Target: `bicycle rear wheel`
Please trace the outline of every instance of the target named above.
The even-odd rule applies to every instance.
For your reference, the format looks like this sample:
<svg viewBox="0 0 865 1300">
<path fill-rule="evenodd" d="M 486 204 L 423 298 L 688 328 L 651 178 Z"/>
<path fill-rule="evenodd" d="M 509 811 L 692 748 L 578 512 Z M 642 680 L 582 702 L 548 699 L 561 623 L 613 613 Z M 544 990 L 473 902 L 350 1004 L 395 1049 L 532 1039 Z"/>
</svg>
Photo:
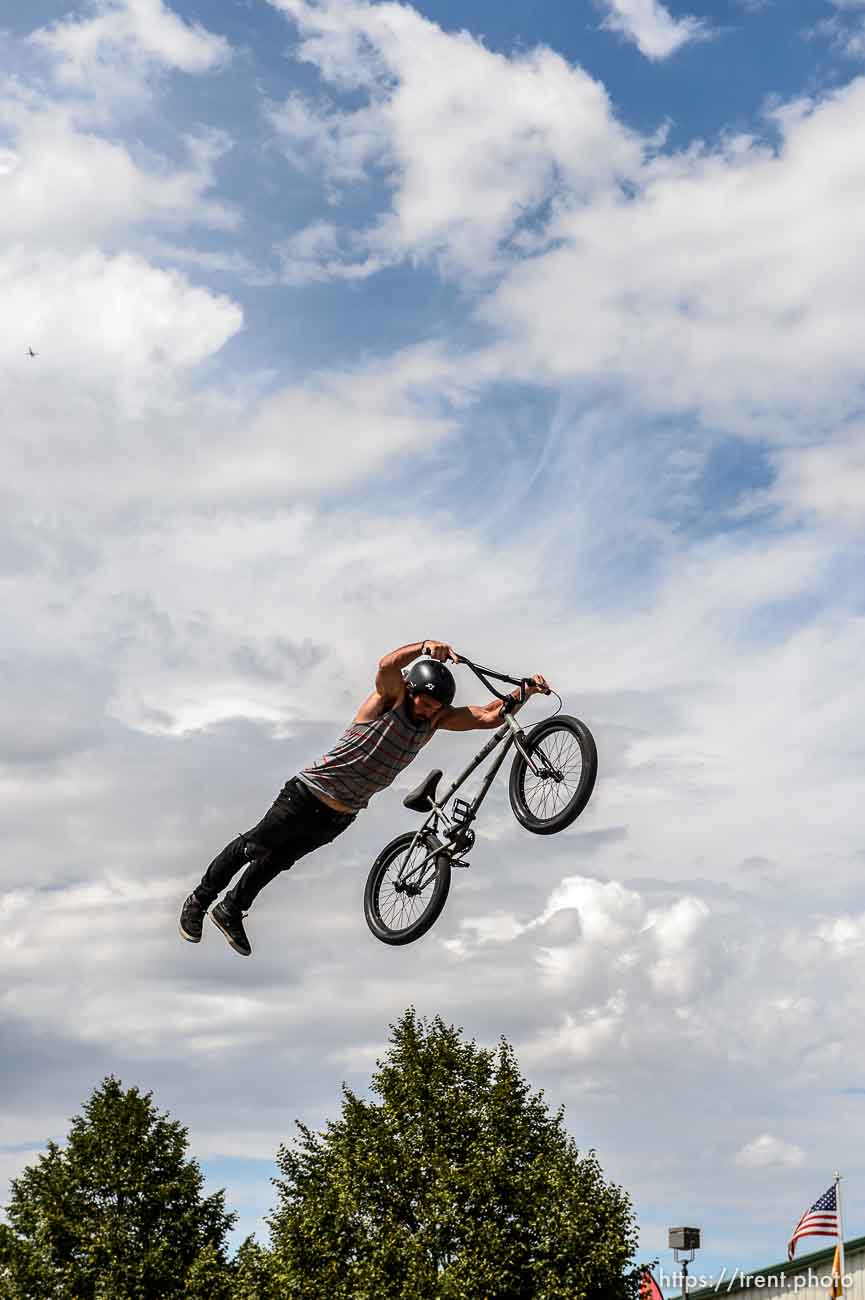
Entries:
<svg viewBox="0 0 865 1300">
<path fill-rule="evenodd" d="M 441 913 L 448 896 L 451 878 L 451 866 L 447 853 L 443 852 L 418 875 L 418 869 L 437 842 L 431 838 L 417 839 L 415 833 L 405 833 L 392 840 L 381 852 L 370 870 L 365 888 L 364 903 L 365 918 L 372 933 L 384 943 L 395 946 L 407 944 L 419 938 L 428 931 Z"/>
<path fill-rule="evenodd" d="M 520 752 L 515 755 L 510 774 L 509 797 L 514 815 L 526 829 L 537 834 L 553 834 L 569 826 L 583 811 L 593 791 L 597 774 L 597 751 L 594 739 L 586 725 L 575 717 L 561 715 L 538 724 L 528 732 L 524 746 L 538 772 L 534 772 Z"/>
</svg>

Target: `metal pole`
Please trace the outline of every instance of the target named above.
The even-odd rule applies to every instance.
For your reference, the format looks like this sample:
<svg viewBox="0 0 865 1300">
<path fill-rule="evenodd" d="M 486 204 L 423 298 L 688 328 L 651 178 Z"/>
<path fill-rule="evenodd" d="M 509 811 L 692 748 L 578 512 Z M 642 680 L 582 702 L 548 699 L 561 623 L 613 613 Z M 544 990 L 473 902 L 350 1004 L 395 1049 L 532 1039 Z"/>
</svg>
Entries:
<svg viewBox="0 0 865 1300">
<path fill-rule="evenodd" d="M 682 1292 L 683 1300 L 687 1295 L 688 1287 L 687 1283 L 688 1275 L 688 1260 L 682 1260 Z"/>
<path fill-rule="evenodd" d="M 838 1217 L 838 1230 L 840 1253 L 841 1291 L 842 1297 L 844 1293 L 844 1288 L 843 1279 L 845 1275 L 844 1235 L 841 1194 L 841 1178 L 840 1174 L 837 1170 L 834 1175 L 836 1190 L 836 1205 Z"/>
</svg>

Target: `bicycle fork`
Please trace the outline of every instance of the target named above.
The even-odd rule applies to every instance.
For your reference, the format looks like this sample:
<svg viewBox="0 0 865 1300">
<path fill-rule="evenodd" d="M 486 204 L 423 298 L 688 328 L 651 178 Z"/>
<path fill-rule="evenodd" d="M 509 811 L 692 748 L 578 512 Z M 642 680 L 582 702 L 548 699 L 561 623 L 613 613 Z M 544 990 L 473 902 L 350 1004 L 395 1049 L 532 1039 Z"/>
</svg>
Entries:
<svg viewBox="0 0 865 1300">
<path fill-rule="evenodd" d="M 505 720 L 513 734 L 513 741 L 516 748 L 534 775 L 542 780 L 551 778 L 558 782 L 562 780 L 563 773 L 558 769 L 552 766 L 543 749 L 539 747 L 535 752 L 541 758 L 542 767 L 537 765 L 533 757 L 523 745 L 523 741 L 527 740 L 526 734 L 518 725 L 510 713 Z"/>
</svg>

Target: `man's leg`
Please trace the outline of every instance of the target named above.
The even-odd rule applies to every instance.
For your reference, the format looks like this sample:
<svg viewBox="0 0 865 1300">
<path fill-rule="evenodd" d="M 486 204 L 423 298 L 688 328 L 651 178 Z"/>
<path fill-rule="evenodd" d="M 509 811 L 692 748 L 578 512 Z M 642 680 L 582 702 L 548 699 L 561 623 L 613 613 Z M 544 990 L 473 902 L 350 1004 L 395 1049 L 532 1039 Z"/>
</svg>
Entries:
<svg viewBox="0 0 865 1300">
<path fill-rule="evenodd" d="M 208 910 L 220 894 L 230 883 L 237 873 L 247 866 L 254 856 L 267 857 L 268 851 L 264 844 L 251 841 L 252 832 L 236 836 L 213 860 L 199 883 L 185 901 L 181 913 L 179 927 L 181 936 L 189 942 L 201 942 L 204 918 Z M 270 843 L 279 839 L 279 826 L 284 822 L 298 819 L 300 804 L 293 790 L 293 781 L 289 781 L 277 797 L 266 815 L 254 830 Z"/>
<path fill-rule="evenodd" d="M 331 841 L 351 824 L 354 815 L 336 813 L 317 799 L 294 777 L 285 786 L 261 822 L 227 846 L 209 867 L 195 893 L 202 903 L 211 901 L 243 864 L 247 866 L 240 879 L 211 913 L 211 918 L 223 932 L 231 946 L 242 955 L 250 955 L 251 949 L 242 924 L 243 914 L 249 910 L 258 893 L 282 871 L 289 869 L 299 858 Z"/>
<path fill-rule="evenodd" d="M 233 888 L 224 897 L 223 904 L 229 911 L 248 912 L 261 890 L 281 872 L 287 870 L 302 857 L 336 838 L 354 821 L 354 815 L 339 813 L 323 804 L 295 777 L 285 787 L 266 817 L 244 837 L 248 866 Z"/>
<path fill-rule="evenodd" d="M 227 845 L 210 864 L 200 882 L 186 899 L 182 907 L 179 924 L 179 930 L 182 937 L 189 942 L 201 942 L 203 923 L 209 908 L 223 888 L 227 886 L 235 875 L 248 861 L 245 852 L 246 836 L 238 836 Z"/>
<path fill-rule="evenodd" d="M 204 907 L 208 907 L 229 884 L 239 870 L 247 866 L 253 857 L 264 857 L 272 854 L 291 831 L 293 823 L 305 821 L 303 814 L 304 804 L 294 786 L 303 784 L 292 778 L 285 785 L 262 820 L 250 831 L 236 836 L 211 862 L 194 891 L 196 897 Z"/>
<path fill-rule="evenodd" d="M 204 908 L 208 908 L 248 860 L 245 855 L 245 836 L 239 835 L 233 840 L 215 857 L 206 870 L 201 880 L 194 890 L 195 897 Z"/>
</svg>

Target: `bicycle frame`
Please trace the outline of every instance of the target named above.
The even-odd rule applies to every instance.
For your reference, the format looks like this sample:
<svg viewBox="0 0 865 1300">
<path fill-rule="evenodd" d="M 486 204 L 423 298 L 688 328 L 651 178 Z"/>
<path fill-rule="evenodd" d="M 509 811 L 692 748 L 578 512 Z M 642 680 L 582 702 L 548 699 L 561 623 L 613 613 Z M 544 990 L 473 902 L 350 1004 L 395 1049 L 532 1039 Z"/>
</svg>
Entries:
<svg viewBox="0 0 865 1300">
<path fill-rule="evenodd" d="M 402 883 L 411 882 L 422 890 L 435 871 L 435 860 L 440 853 L 447 852 L 453 863 L 457 863 L 460 851 L 438 839 L 439 822 L 443 821 L 448 831 L 454 834 L 460 829 L 467 828 L 476 818 L 479 809 L 515 740 L 511 727 L 505 725 L 499 729 L 451 785 L 443 795 L 430 801 L 432 806 L 425 820 L 415 834 L 409 853 L 413 851 L 416 845 L 432 835 L 437 841 L 423 859 L 407 871 L 400 869 L 398 880 Z M 480 789 L 472 802 L 466 805 L 466 812 L 457 820 L 450 816 L 446 809 L 447 804 L 458 790 L 477 768 L 504 740 L 504 747 L 484 778 Z"/>
<path fill-rule="evenodd" d="M 421 891 L 435 872 L 435 860 L 441 852 L 447 852 L 453 865 L 467 865 L 458 860 L 465 850 L 457 845 L 456 838 L 460 832 L 469 828 L 512 746 L 516 746 L 534 773 L 540 775 L 532 757 L 522 745 L 525 734 L 511 715 L 518 702 L 511 696 L 504 696 L 489 683 L 487 675 L 520 686 L 520 705 L 526 700 L 526 679 L 514 679 L 475 664 L 459 655 L 457 662 L 466 664 L 493 694 L 504 702 L 504 725 L 500 727 L 439 799 L 431 799 L 431 810 L 415 835 L 406 858 L 425 837 L 434 837 L 435 845 L 420 862 L 407 871 L 402 867 L 397 878 L 400 883 L 410 882 Z M 503 741 L 503 749 L 487 773 L 475 798 L 465 805 L 457 819 L 449 815 L 446 806 L 458 790 L 471 775 Z M 447 834 L 453 839 L 450 845 L 438 839 L 439 821 L 444 822 Z"/>
</svg>

